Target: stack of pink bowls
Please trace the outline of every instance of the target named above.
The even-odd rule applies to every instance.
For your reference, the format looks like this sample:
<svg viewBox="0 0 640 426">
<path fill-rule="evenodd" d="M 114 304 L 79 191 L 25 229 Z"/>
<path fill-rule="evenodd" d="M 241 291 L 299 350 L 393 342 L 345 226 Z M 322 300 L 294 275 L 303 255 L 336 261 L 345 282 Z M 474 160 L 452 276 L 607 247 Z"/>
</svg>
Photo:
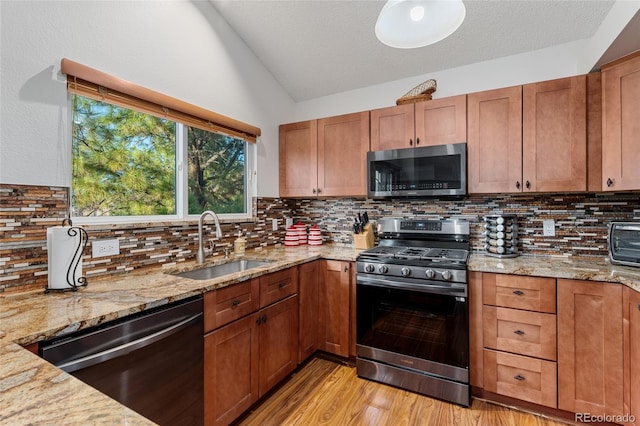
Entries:
<svg viewBox="0 0 640 426">
<path fill-rule="evenodd" d="M 300 245 L 306 245 L 307 243 L 307 236 L 306 225 L 301 222 L 299 222 L 294 225 L 298 233 L 299 246 Z"/>
<path fill-rule="evenodd" d="M 308 244 L 311 246 L 315 246 L 322 245 L 322 240 L 321 231 L 317 224 L 314 224 L 313 226 L 309 228 Z"/>
<path fill-rule="evenodd" d="M 286 229 L 285 238 L 285 243 L 284 241 L 285 246 L 298 246 L 299 244 L 299 238 L 298 229 L 293 226 L 290 227 Z"/>
</svg>

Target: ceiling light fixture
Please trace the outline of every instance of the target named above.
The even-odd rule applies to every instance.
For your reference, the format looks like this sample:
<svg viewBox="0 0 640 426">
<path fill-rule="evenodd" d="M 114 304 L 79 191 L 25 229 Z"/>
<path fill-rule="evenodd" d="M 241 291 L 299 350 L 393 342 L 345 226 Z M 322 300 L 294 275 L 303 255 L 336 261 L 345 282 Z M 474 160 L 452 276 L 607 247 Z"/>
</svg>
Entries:
<svg viewBox="0 0 640 426">
<path fill-rule="evenodd" d="M 380 13 L 375 26 L 375 34 L 381 42 L 391 47 L 405 49 L 423 47 L 437 42 L 447 37 L 457 30 L 464 20 L 466 14 L 466 10 L 462 0 L 388 0 Z"/>
</svg>

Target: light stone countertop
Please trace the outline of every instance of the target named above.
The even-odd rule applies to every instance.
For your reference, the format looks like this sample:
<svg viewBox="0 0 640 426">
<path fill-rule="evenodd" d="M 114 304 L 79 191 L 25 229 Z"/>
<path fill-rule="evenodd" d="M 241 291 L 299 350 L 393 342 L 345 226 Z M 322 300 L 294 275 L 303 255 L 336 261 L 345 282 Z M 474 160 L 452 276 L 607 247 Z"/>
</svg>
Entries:
<svg viewBox="0 0 640 426">
<path fill-rule="evenodd" d="M 139 425 L 152 423 L 136 413 L 41 359 L 19 345 L 29 344 L 99 324 L 266 274 L 317 259 L 328 259 L 354 261 L 361 250 L 333 245 L 325 245 L 317 247 L 278 247 L 247 251 L 245 259 L 267 259 L 273 261 L 269 265 L 209 280 L 197 281 L 168 274 L 202 267 L 193 261 L 161 268 L 151 269 L 98 279 L 89 279 L 89 285 L 77 292 L 44 294 L 40 292 L 0 297 L 0 424 L 116 424 Z M 640 269 L 614 266 L 602 261 L 528 257 L 524 256 L 512 259 L 501 259 L 472 254 L 469 263 L 469 271 L 476 271 L 578 279 L 622 283 L 640 292 Z M 207 258 L 207 264 L 224 263 L 224 258 Z"/>
</svg>

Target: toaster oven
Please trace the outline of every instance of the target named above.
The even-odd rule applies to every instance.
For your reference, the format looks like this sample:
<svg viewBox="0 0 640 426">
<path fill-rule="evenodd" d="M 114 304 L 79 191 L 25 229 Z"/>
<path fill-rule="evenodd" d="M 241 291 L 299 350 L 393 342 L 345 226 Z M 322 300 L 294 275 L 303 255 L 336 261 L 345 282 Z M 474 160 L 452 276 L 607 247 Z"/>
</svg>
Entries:
<svg viewBox="0 0 640 426">
<path fill-rule="evenodd" d="M 626 265 L 631 266 L 640 266 L 640 222 L 611 222 L 609 226 L 608 245 L 609 257 L 612 264 Z"/>
</svg>

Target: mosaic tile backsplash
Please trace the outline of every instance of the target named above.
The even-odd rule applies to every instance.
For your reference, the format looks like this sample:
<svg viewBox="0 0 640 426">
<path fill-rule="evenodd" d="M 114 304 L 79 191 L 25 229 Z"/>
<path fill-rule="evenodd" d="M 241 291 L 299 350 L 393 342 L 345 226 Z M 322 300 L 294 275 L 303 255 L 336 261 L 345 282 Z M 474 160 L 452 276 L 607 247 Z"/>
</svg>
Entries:
<svg viewBox="0 0 640 426">
<path fill-rule="evenodd" d="M 640 220 L 640 193 L 472 196 L 461 200 L 377 200 L 348 198 L 344 199 L 301 199 L 257 198 L 253 203 L 255 221 L 222 223 L 223 238 L 207 241 L 213 245 L 214 255 L 222 255 L 225 247 L 233 248 L 233 240 L 240 229 L 246 237 L 248 249 L 281 243 L 284 238 L 284 218 L 293 218 L 309 225 L 317 223 L 322 230 L 324 241 L 347 245 L 353 245 L 351 230 L 354 216 L 367 211 L 371 220 L 389 216 L 416 218 L 465 218 L 471 222 L 471 242 L 473 250 L 483 250 L 483 215 L 513 213 L 518 215 L 518 249 L 521 254 L 563 257 L 575 256 L 604 258 L 607 254 L 606 239 L 608 222 L 615 220 Z M 0 294 L 33 290 L 47 286 L 46 228 L 60 224 L 67 213 L 68 188 L 0 184 Z M 85 226 L 90 241 L 117 238 L 120 242 L 120 256 L 91 258 L 91 243 L 83 255 L 83 272 L 89 277 L 126 273 L 135 269 L 173 264 L 194 258 L 197 250 L 197 221 L 160 223 L 152 226 L 137 225 L 107 225 Z M 542 231 L 544 219 L 555 219 L 555 237 L 544 237 Z M 272 219 L 278 219 L 279 229 L 272 231 Z M 210 224 L 204 230 L 211 232 Z"/>
</svg>

